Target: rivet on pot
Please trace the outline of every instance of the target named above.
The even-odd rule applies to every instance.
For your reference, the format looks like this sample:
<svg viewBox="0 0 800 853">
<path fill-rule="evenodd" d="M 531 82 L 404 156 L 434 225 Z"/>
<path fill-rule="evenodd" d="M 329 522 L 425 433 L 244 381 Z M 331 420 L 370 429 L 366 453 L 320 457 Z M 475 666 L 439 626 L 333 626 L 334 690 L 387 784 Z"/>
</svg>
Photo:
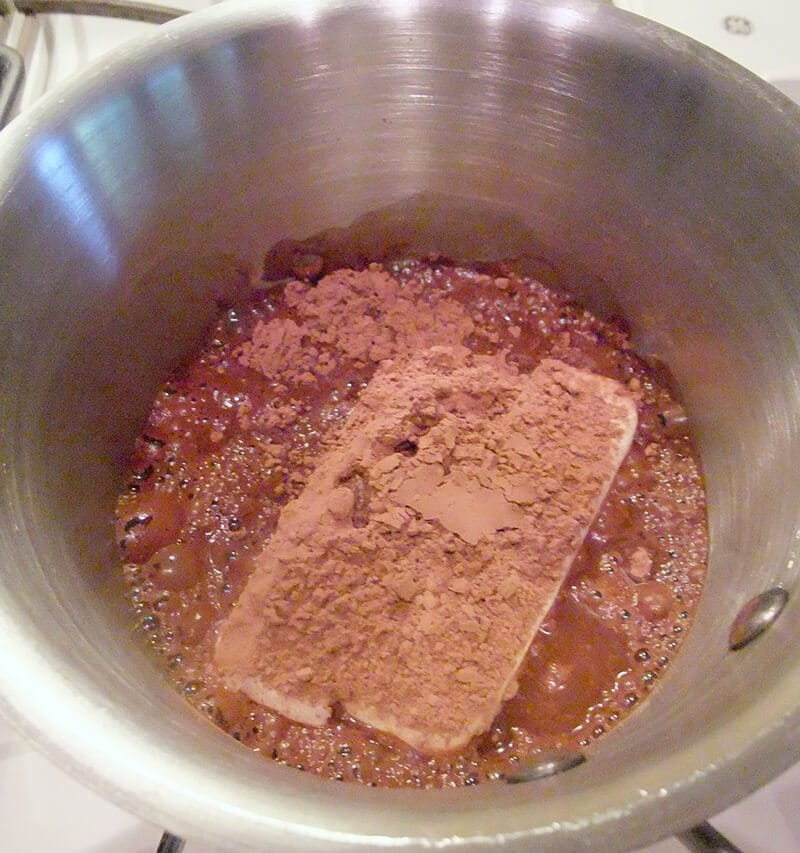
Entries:
<svg viewBox="0 0 800 853">
<path fill-rule="evenodd" d="M 747 602 L 741 609 L 732 624 L 729 636 L 729 650 L 737 650 L 747 645 L 771 626 L 777 619 L 789 598 L 788 592 L 780 587 L 774 587 L 756 596 Z"/>
<path fill-rule="evenodd" d="M 521 765 L 515 772 L 504 776 L 504 780 L 509 784 L 519 784 L 554 775 L 564 772 L 584 763 L 585 757 L 581 752 L 569 750 L 558 750 L 549 753 L 545 753 L 537 756 L 529 763 Z"/>
</svg>

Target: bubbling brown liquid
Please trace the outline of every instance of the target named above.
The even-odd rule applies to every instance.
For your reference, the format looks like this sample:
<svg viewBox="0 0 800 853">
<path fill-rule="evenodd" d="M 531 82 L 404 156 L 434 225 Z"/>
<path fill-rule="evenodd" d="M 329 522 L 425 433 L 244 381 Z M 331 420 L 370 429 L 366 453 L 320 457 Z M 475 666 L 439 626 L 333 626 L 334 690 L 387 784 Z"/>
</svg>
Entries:
<svg viewBox="0 0 800 853">
<path fill-rule="evenodd" d="M 698 603 L 707 559 L 706 507 L 701 470 L 682 412 L 662 376 L 636 355 L 622 326 L 602 322 L 563 295 L 517 275 L 495 277 L 441 263 L 403 262 L 389 267 L 401 286 L 415 293 L 421 306 L 454 299 L 471 317 L 475 328 L 465 342 L 475 353 L 506 352 L 522 371 L 530 371 L 545 356 L 624 382 L 637 398 L 639 422 L 634 442 L 554 606 L 529 651 L 519 676 L 520 687 L 489 729 L 456 754 L 427 756 L 338 712 L 325 727 L 302 726 L 223 687 L 210 662 L 216 626 L 236 600 L 283 507 L 300 492 L 326 439 L 336 434 L 377 365 L 341 357 L 335 370 L 293 384 L 252 369 L 236 356 L 260 323 L 300 318 L 281 287 L 253 290 L 218 319 L 199 355 L 162 387 L 134 448 L 128 485 L 117 503 L 117 531 L 127 588 L 141 628 L 163 659 L 173 681 L 195 707 L 238 740 L 274 760 L 329 778 L 392 787 L 466 786 L 511 773 L 518 762 L 548 749 L 585 747 L 617 724 L 647 697 L 678 650 Z"/>
</svg>

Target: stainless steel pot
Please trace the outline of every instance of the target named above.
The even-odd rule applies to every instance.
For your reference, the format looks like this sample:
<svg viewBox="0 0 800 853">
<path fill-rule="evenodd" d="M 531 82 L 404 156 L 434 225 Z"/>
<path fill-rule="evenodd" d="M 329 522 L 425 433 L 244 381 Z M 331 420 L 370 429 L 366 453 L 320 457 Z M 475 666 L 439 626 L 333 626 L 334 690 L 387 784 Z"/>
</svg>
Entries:
<svg viewBox="0 0 800 853">
<path fill-rule="evenodd" d="M 732 803 L 800 758 L 800 595 L 793 598 L 772 630 L 739 652 L 728 652 L 728 630 L 741 604 L 763 589 L 797 582 L 800 492 L 794 464 L 800 453 L 800 113 L 788 100 L 719 56 L 666 29 L 596 3 L 412 0 L 275 2 L 224 6 L 169 25 L 92 70 L 0 134 L 0 350 L 3 411 L 0 444 L 0 707 L 64 766 L 120 804 L 181 834 L 232 848 L 311 849 L 504 845 L 510 850 L 623 850 L 671 834 Z M 131 626 L 114 565 L 109 518 L 122 460 L 159 382 L 209 318 L 215 274 L 233 256 L 257 261 L 273 241 L 356 223 L 343 237 L 376 254 L 391 245 L 482 259 L 520 253 L 548 262 L 553 278 L 570 282 L 594 307 L 624 310 L 643 352 L 657 353 L 672 366 L 693 418 L 707 474 L 713 543 L 709 579 L 698 619 L 681 655 L 643 710 L 592 749 L 584 766 L 526 785 L 433 792 L 391 792 L 327 783 L 259 759 L 194 714 L 168 685 Z"/>
</svg>

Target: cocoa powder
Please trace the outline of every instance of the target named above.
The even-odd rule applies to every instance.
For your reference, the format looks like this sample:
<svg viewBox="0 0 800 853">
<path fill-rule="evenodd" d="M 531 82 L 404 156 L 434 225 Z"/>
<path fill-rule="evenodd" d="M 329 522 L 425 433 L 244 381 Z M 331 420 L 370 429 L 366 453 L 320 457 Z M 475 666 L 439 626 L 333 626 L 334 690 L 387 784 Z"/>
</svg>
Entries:
<svg viewBox="0 0 800 853">
<path fill-rule="evenodd" d="M 514 678 L 524 654 L 551 605 L 631 441 L 636 424 L 636 408 L 627 392 L 616 382 L 545 359 L 532 375 L 520 375 L 504 356 L 476 356 L 462 346 L 434 346 L 411 358 L 385 362 L 361 397 L 336 442 L 319 461 L 301 496 L 283 509 L 276 530 L 238 602 L 221 627 L 214 657 L 228 686 L 299 721 L 321 726 L 336 702 L 356 718 L 428 752 L 456 749 L 490 725 L 503 700 L 516 692 Z M 406 331 L 402 346 L 411 348 L 415 338 Z M 418 338 L 427 341 L 425 324 Z"/>
<path fill-rule="evenodd" d="M 239 362 L 269 377 L 293 384 L 311 384 L 317 377 L 330 374 L 346 360 L 357 366 L 378 363 L 390 358 L 407 358 L 413 353 L 437 345 L 461 344 L 474 329 L 474 323 L 461 304 L 443 295 L 439 298 L 424 299 L 422 285 L 414 282 L 403 285 L 378 264 L 372 264 L 365 270 L 339 270 L 325 277 L 315 286 L 298 281 L 288 283 L 283 292 L 288 305 L 296 311 L 297 319 L 278 319 L 258 323 L 250 340 L 243 343 L 238 353 Z"/>
</svg>

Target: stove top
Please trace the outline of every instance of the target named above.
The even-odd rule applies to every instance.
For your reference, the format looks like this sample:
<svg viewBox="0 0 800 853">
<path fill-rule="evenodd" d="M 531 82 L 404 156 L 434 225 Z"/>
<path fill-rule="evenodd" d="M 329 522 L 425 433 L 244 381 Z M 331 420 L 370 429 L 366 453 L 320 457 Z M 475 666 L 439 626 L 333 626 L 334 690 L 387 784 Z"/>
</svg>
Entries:
<svg viewBox="0 0 800 853">
<path fill-rule="evenodd" d="M 615 0 L 615 6 L 653 19 L 712 47 L 765 79 L 800 104 L 800 51 L 797 44 L 800 39 L 800 4 L 795 0 L 703 0 L 702 4 L 694 0 Z"/>
<path fill-rule="evenodd" d="M 13 853 L 155 853 L 164 828 L 147 824 L 90 792 L 42 757 L 0 720 L 0 821 L 3 849 Z M 10 116 L 28 108 L 45 92 L 86 65 L 131 38 L 151 30 L 154 23 L 40 11 L 79 2 L 84 9 L 102 7 L 105 0 L 18 0 L 14 9 L 7 0 L 0 0 L 0 44 L 13 50 L 0 53 L 0 76 L 7 101 L 0 94 L 0 127 L 5 108 Z M 615 5 L 653 18 L 715 47 L 776 85 L 800 103 L 800 4 L 795 0 L 708 0 L 701 4 L 693 0 L 619 0 Z M 800 764 L 711 821 L 745 853 L 796 853 L 800 847 Z M 677 839 L 668 839 L 645 849 L 640 853 L 682 853 L 686 849 Z M 176 0 L 177 12 L 206 8 L 215 0 Z M 156 21 L 169 19 L 172 11 L 152 7 L 138 16 Z M 213 853 L 201 840 L 188 840 L 184 853 Z M 25 81 L 17 98 L 10 90 L 20 77 L 20 58 L 25 66 Z M 39 10 L 39 14 L 23 14 L 20 9 Z"/>
</svg>

